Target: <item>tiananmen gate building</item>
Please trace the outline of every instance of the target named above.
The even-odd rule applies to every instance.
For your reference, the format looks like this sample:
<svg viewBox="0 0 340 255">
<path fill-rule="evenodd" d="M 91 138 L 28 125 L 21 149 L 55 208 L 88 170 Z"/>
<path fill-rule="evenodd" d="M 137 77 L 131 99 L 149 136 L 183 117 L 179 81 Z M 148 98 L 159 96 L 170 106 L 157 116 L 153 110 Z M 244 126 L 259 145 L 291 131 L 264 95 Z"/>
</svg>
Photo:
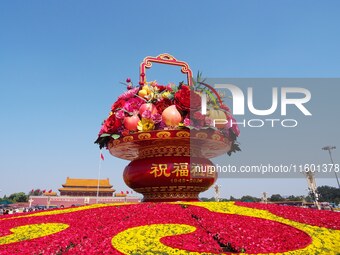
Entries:
<svg viewBox="0 0 340 255">
<path fill-rule="evenodd" d="M 59 190 L 61 196 L 59 196 L 54 192 L 49 192 L 45 193 L 41 196 L 29 196 L 29 207 L 40 206 L 50 208 L 61 208 L 66 207 L 86 205 L 100 203 L 117 203 L 136 202 L 140 202 L 140 197 L 128 195 L 128 192 L 124 193 L 122 192 L 114 194 L 115 190 L 110 183 L 109 178 L 99 180 L 99 187 L 98 184 L 98 179 L 87 179 L 71 178 L 67 177 L 66 181 Z M 98 198 L 97 195 L 97 190 L 98 192 Z"/>
<path fill-rule="evenodd" d="M 110 183 L 108 178 L 106 179 L 100 179 L 99 181 L 96 179 L 79 179 L 71 178 L 67 177 L 65 184 L 62 185 L 63 187 L 59 189 L 61 197 L 62 196 L 97 196 L 97 190 L 98 192 L 98 196 L 103 197 L 108 196 L 106 197 L 113 196 L 114 191 L 116 190 L 111 187 L 113 187 Z"/>
</svg>

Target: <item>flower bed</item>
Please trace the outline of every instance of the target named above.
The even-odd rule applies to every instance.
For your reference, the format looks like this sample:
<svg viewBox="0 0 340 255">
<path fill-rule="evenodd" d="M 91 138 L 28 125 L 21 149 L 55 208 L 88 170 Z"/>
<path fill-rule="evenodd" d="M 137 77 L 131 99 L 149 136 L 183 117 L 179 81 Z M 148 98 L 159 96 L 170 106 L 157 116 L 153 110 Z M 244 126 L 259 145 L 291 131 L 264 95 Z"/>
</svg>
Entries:
<svg viewBox="0 0 340 255">
<path fill-rule="evenodd" d="M 200 203 L 154 203 L 97 205 L 55 210 L 30 214 L 14 215 L 0 218 L 0 254 L 219 254 L 223 253 L 262 254 L 335 254 L 340 250 L 340 231 L 327 228 L 335 226 L 340 222 L 340 214 L 308 209 L 299 214 L 295 213 L 298 208 L 292 207 L 284 207 L 286 212 L 279 215 L 275 210 L 281 211 L 281 206 L 270 206 L 270 211 L 265 208 L 258 209 L 250 208 L 249 204 L 219 203 Z M 315 214 L 315 218 L 310 225 L 302 223 L 313 218 Z M 262 207 L 257 204 L 250 206 Z M 328 222 L 327 227 L 323 222 Z"/>
<path fill-rule="evenodd" d="M 261 209 L 266 210 L 278 216 L 302 223 L 315 226 L 324 227 L 326 228 L 340 230 L 340 221 L 329 220 L 338 217 L 339 213 L 334 212 L 330 211 L 316 210 L 310 210 L 305 208 L 297 207 L 289 207 L 289 210 L 287 210 L 287 206 L 279 206 L 272 204 L 250 203 L 240 202 L 236 202 L 236 205 L 244 206 L 252 208 Z"/>
</svg>

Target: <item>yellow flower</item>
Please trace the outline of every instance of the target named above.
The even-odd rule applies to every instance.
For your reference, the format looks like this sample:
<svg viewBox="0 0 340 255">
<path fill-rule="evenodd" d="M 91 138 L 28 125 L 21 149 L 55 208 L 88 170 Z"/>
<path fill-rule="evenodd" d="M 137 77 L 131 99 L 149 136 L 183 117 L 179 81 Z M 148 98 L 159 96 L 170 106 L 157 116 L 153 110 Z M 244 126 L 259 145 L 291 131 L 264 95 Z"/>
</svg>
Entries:
<svg viewBox="0 0 340 255">
<path fill-rule="evenodd" d="M 139 131 L 150 131 L 154 129 L 154 122 L 150 119 L 142 118 L 142 120 L 138 122 L 138 126 L 137 127 Z"/>
<path fill-rule="evenodd" d="M 16 227 L 9 230 L 13 233 L 8 235 L 2 236 L 0 238 L 0 245 L 7 244 L 29 240 L 46 236 L 60 232 L 64 230 L 69 227 L 69 225 L 61 223 L 43 223 L 39 224 L 34 224 Z"/>
<path fill-rule="evenodd" d="M 170 98 L 172 96 L 170 92 L 168 91 L 166 91 L 162 93 L 162 97 L 165 98 Z"/>
<path fill-rule="evenodd" d="M 150 224 L 152 225 L 141 226 L 128 229 L 119 233 L 112 238 L 111 242 L 114 248 L 125 254 L 173 254 L 182 255 L 189 254 L 194 255 L 207 254 L 211 253 L 189 252 L 188 251 L 170 247 L 163 244 L 160 239 L 167 236 L 171 236 L 191 233 L 195 231 L 196 227 L 184 224 Z"/>
</svg>

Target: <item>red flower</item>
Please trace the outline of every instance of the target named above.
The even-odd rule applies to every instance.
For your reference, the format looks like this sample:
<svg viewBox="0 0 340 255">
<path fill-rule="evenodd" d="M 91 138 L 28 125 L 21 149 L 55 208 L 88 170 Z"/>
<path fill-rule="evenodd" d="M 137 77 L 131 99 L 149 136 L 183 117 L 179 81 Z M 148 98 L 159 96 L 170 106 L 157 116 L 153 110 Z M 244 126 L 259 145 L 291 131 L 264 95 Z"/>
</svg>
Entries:
<svg viewBox="0 0 340 255">
<path fill-rule="evenodd" d="M 164 91 L 167 87 L 163 85 L 158 85 L 158 84 L 154 86 L 157 88 L 158 92 L 160 92 Z"/>
<path fill-rule="evenodd" d="M 190 90 L 189 86 L 185 85 L 183 85 L 180 90 L 178 90 L 175 94 L 175 104 L 178 109 L 183 111 L 196 110 L 200 109 L 201 105 L 201 96 L 197 93 L 191 90 Z"/>
<path fill-rule="evenodd" d="M 164 109 L 168 108 L 167 107 L 172 105 L 172 103 L 170 99 L 165 98 L 160 101 L 156 103 L 155 104 L 155 105 L 157 109 L 158 113 L 162 113 Z"/>
<path fill-rule="evenodd" d="M 130 131 L 126 129 L 125 129 L 121 132 L 123 136 L 125 136 L 129 135 Z"/>
<path fill-rule="evenodd" d="M 114 111 L 120 108 L 124 108 L 123 107 L 125 103 L 125 100 L 124 99 L 120 99 L 118 100 L 112 105 L 111 110 Z"/>
<path fill-rule="evenodd" d="M 196 111 L 193 115 L 194 118 L 198 120 L 204 120 L 205 118 L 204 114 L 203 116 L 201 112 L 197 111 Z"/>
<path fill-rule="evenodd" d="M 120 119 L 116 118 L 115 114 L 112 114 L 105 120 L 100 132 L 99 135 L 105 133 L 107 133 L 112 134 L 117 132 L 118 128 L 122 126 L 122 123 Z"/>
</svg>

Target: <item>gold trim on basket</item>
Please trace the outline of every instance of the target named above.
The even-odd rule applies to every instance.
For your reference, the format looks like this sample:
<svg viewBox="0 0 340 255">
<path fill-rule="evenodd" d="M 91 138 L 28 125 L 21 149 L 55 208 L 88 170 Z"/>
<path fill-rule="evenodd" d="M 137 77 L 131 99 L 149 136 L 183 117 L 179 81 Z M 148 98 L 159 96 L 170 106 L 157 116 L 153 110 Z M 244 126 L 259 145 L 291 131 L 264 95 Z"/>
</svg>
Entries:
<svg viewBox="0 0 340 255">
<path fill-rule="evenodd" d="M 150 138 L 151 138 L 151 134 L 149 133 L 142 133 L 138 135 L 138 139 L 142 140 L 146 140 Z"/>
<path fill-rule="evenodd" d="M 116 145 L 120 144 L 120 140 L 113 140 L 112 144 L 115 146 Z"/>
<path fill-rule="evenodd" d="M 123 139 L 124 142 L 130 142 L 134 140 L 133 136 L 125 136 Z"/>
<path fill-rule="evenodd" d="M 166 131 L 162 131 L 160 132 L 159 132 L 155 135 L 159 138 L 169 138 L 171 134 L 170 132 Z"/>
<path fill-rule="evenodd" d="M 186 131 L 180 131 L 176 133 L 176 136 L 179 137 L 190 137 L 190 132 Z"/>
<path fill-rule="evenodd" d="M 207 134 L 202 132 L 198 132 L 196 135 L 197 138 L 199 138 L 205 139 L 209 136 Z"/>
<path fill-rule="evenodd" d="M 217 134 L 213 134 L 212 137 L 213 140 L 221 140 L 221 136 Z"/>
</svg>

